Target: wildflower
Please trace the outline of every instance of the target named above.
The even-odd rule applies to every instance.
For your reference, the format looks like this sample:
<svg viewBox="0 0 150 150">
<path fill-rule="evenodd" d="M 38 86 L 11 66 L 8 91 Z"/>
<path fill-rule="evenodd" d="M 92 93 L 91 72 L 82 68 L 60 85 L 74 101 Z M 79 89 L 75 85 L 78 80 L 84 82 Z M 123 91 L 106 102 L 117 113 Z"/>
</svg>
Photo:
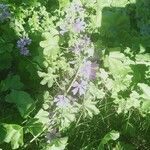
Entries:
<svg viewBox="0 0 150 150">
<path fill-rule="evenodd" d="M 26 46 L 31 44 L 31 39 L 24 37 L 25 38 L 21 38 L 17 43 L 17 47 L 19 48 L 22 48 Z"/>
<path fill-rule="evenodd" d="M 75 32 L 79 33 L 85 30 L 85 27 L 86 23 L 82 20 L 79 18 L 77 19 L 76 19 L 73 25 L 73 28 Z"/>
<path fill-rule="evenodd" d="M 91 44 L 89 43 L 91 43 L 89 38 L 86 36 L 85 37 L 77 39 L 75 43 L 74 42 L 74 46 L 70 49 L 75 53 L 78 54 L 82 51 L 89 45 Z"/>
<path fill-rule="evenodd" d="M 87 82 L 83 80 L 82 79 L 80 83 L 76 81 L 75 82 L 72 87 L 73 87 L 73 91 L 72 89 L 73 95 L 76 95 L 78 92 L 80 96 L 85 94 L 87 87 Z"/>
<path fill-rule="evenodd" d="M 26 48 L 28 47 L 24 47 L 20 49 L 20 54 L 24 56 L 28 56 L 30 54 L 28 49 Z"/>
<path fill-rule="evenodd" d="M 24 37 L 25 38 L 21 38 L 21 39 L 17 41 L 17 47 L 20 48 L 20 54 L 24 56 L 28 56 L 30 54 L 28 49 L 29 48 L 25 47 L 31 44 L 31 39 Z"/>
<path fill-rule="evenodd" d="M 54 100 L 54 102 L 57 104 L 55 105 L 61 108 L 66 107 L 69 105 L 69 101 L 68 98 L 67 98 L 63 95 L 58 95 Z"/>
<path fill-rule="evenodd" d="M 0 21 L 3 22 L 4 20 L 9 18 L 11 14 L 10 13 L 7 5 L 3 4 L 0 4 Z"/>
<path fill-rule="evenodd" d="M 88 79 L 94 79 L 96 76 L 96 72 L 97 64 L 95 62 L 93 63 L 90 61 L 85 61 L 83 65 L 80 70 L 81 75 L 85 78 Z"/>
</svg>

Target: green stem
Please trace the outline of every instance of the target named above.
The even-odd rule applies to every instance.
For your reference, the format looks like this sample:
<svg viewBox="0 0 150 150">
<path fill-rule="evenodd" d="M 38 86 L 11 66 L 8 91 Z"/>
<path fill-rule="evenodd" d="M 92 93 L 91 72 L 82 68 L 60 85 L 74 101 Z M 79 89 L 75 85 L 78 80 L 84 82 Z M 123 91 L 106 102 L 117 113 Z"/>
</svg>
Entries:
<svg viewBox="0 0 150 150">
<path fill-rule="evenodd" d="M 73 84 L 76 80 L 78 76 L 79 70 L 80 72 L 81 65 L 80 65 L 72 81 L 66 92 L 66 94 L 69 92 Z"/>
</svg>

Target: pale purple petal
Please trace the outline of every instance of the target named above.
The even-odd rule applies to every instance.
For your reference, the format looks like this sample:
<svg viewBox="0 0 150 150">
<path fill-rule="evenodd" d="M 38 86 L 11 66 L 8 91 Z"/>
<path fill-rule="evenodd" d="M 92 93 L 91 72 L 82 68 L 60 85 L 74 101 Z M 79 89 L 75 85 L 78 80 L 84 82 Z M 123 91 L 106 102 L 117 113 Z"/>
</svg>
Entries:
<svg viewBox="0 0 150 150">
<path fill-rule="evenodd" d="M 83 80 L 82 80 L 79 82 L 75 81 L 75 82 L 72 87 L 73 87 L 72 91 L 75 96 L 78 92 L 80 96 L 85 94 L 87 87 L 87 82 Z"/>
<path fill-rule="evenodd" d="M 88 79 L 95 79 L 96 75 L 97 64 L 94 62 L 89 61 L 85 61 L 83 65 L 80 70 L 81 75 L 85 78 Z"/>
<path fill-rule="evenodd" d="M 75 32 L 79 33 L 85 30 L 85 27 L 86 23 L 82 20 L 79 18 L 77 19 L 76 19 L 73 25 L 73 28 Z"/>
<path fill-rule="evenodd" d="M 28 49 L 26 47 L 22 47 L 24 48 L 21 48 L 20 53 L 24 56 L 28 56 L 30 54 Z"/>
<path fill-rule="evenodd" d="M 54 102 L 57 104 L 55 105 L 61 108 L 67 107 L 69 105 L 69 101 L 68 98 L 67 98 L 63 95 L 58 95 L 54 100 Z"/>
</svg>

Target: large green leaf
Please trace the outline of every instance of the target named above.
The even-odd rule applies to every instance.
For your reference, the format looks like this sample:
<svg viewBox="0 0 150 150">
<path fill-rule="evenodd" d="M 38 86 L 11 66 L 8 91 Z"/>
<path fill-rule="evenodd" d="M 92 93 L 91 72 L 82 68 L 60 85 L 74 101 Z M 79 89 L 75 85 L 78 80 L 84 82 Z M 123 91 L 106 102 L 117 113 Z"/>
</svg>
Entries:
<svg viewBox="0 0 150 150">
<path fill-rule="evenodd" d="M 0 142 L 4 142 L 9 143 L 11 142 L 11 145 L 12 149 L 17 149 L 21 146 L 23 145 L 23 127 L 15 124 L 1 124 L 0 127 L 0 140 L 1 140 Z"/>
<path fill-rule="evenodd" d="M 4 80 L 1 82 L 0 87 L 1 91 L 5 91 L 13 89 L 15 90 L 19 90 L 23 87 L 23 83 L 20 82 L 20 77 L 17 75 L 13 75 L 15 76 L 8 75 L 8 77 Z"/>
<path fill-rule="evenodd" d="M 33 118 L 31 118 L 27 123 L 25 126 L 25 132 L 29 132 L 34 136 L 36 136 L 44 131 L 44 127 L 42 123 L 40 121 L 39 123 L 39 119 Z"/>
<path fill-rule="evenodd" d="M 7 102 L 16 104 L 17 107 L 22 117 L 26 118 L 34 109 L 35 104 L 33 100 L 29 94 L 23 91 L 19 91 L 13 90 L 12 91 L 9 95 L 6 96 L 6 100 Z"/>
</svg>

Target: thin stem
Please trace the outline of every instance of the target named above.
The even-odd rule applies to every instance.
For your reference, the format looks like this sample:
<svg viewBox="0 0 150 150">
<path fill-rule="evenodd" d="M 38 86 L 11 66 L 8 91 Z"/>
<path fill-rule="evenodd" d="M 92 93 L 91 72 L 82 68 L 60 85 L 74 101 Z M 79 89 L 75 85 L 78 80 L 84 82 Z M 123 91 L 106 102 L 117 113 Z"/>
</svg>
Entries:
<svg viewBox="0 0 150 150">
<path fill-rule="evenodd" d="M 26 144 L 22 147 L 24 148 L 28 147 L 31 143 L 37 139 L 47 128 L 45 126 L 45 129 L 41 132 L 38 134 L 33 138 L 29 141 L 30 142 Z"/>
<path fill-rule="evenodd" d="M 70 85 L 67 90 L 66 94 L 69 92 L 73 84 L 76 80 L 78 76 L 78 74 L 80 70 L 81 65 L 80 65 L 72 81 Z"/>
</svg>

